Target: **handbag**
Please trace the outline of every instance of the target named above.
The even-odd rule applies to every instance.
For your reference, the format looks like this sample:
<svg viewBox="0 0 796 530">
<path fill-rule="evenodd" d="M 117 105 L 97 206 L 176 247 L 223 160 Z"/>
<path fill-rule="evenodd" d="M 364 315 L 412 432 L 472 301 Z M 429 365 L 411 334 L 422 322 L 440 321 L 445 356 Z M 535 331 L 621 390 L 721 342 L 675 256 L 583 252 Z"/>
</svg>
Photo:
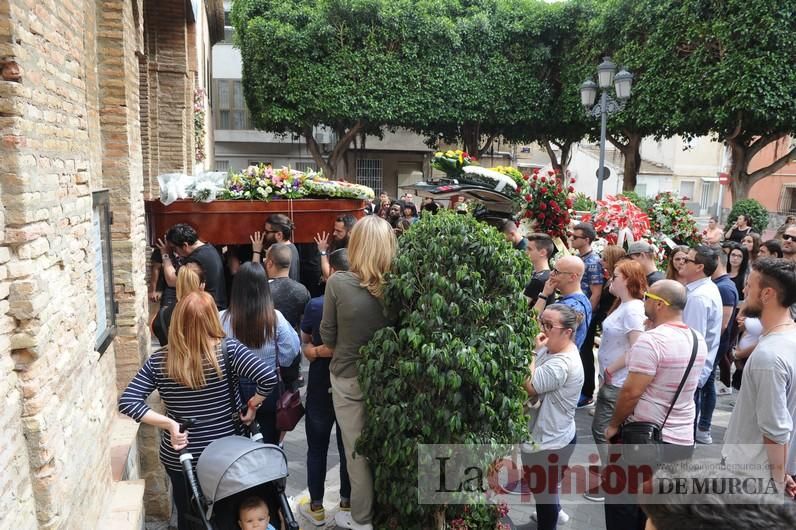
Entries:
<svg viewBox="0 0 796 530">
<path fill-rule="evenodd" d="M 696 357 L 698 346 L 698 338 L 692 329 L 693 345 L 689 363 L 677 389 L 663 421 L 660 426 L 652 422 L 630 422 L 621 426 L 620 433 L 622 459 L 629 464 L 653 464 L 663 461 L 663 447 L 662 430 L 678 398 L 692 368 Z"/>
<path fill-rule="evenodd" d="M 222 340 L 221 345 L 222 354 L 226 375 L 227 385 L 229 397 L 232 420 L 235 432 L 238 435 L 246 435 L 246 428 L 240 416 L 241 409 L 238 409 L 235 398 L 237 385 L 233 385 L 233 373 L 227 349 L 227 339 L 225 336 Z"/>
<path fill-rule="evenodd" d="M 275 426 L 277 431 L 292 431 L 296 426 L 304 415 L 305 409 L 301 401 L 300 391 L 297 389 L 287 388 L 280 373 L 278 339 L 278 331 L 275 337 L 276 365 L 276 369 L 280 394 L 276 404 L 276 415 Z"/>
</svg>

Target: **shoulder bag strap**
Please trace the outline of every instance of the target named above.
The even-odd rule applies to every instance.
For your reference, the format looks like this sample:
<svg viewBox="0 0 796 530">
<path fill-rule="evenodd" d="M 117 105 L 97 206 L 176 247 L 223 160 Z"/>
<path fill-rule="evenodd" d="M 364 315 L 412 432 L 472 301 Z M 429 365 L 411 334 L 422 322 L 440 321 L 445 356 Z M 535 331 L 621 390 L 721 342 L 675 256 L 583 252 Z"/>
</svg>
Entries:
<svg viewBox="0 0 796 530">
<path fill-rule="evenodd" d="M 693 339 L 693 346 L 689 363 L 677 389 L 666 415 L 661 426 L 661 430 L 662 430 L 678 398 L 690 372 L 693 366 L 696 356 L 698 348 L 698 339 L 693 329 L 690 329 Z"/>
<path fill-rule="evenodd" d="M 240 419 L 235 397 L 235 390 L 233 387 L 233 372 L 227 349 L 227 339 L 225 336 L 222 340 L 221 345 L 223 360 L 225 368 L 228 392 L 233 423 L 236 427 L 236 431 L 239 424 Z"/>
</svg>

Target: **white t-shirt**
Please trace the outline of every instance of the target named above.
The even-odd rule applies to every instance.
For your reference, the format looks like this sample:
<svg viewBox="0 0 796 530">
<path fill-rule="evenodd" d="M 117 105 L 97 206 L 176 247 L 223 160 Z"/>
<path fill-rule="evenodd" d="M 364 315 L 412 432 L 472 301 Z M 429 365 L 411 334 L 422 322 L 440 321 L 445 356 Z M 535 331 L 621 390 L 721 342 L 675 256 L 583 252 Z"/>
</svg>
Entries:
<svg viewBox="0 0 796 530">
<path fill-rule="evenodd" d="M 619 358 L 625 356 L 630 347 L 628 335 L 631 331 L 643 332 L 645 319 L 644 304 L 641 300 L 634 300 L 620 304 L 616 310 L 603 320 L 602 327 L 602 336 L 598 354 L 600 375 L 604 380 L 604 370 L 610 366 Z M 628 373 L 626 367 L 612 373 L 610 384 L 619 387 L 623 385 Z"/>
<path fill-rule="evenodd" d="M 643 393 L 629 419 L 633 421 L 650 422 L 661 425 L 688 366 L 693 346 L 693 336 L 690 329 L 686 325 L 675 323 L 666 323 L 641 334 L 628 355 L 628 370 L 632 372 L 653 376 L 652 380 Z M 680 445 L 694 445 L 693 433 L 695 414 L 694 393 L 696 389 L 701 369 L 708 355 L 705 341 L 699 332 L 696 332 L 698 342 L 697 355 L 684 385 L 662 430 L 662 437 L 664 442 Z"/>
<path fill-rule="evenodd" d="M 531 412 L 530 430 L 532 440 L 535 444 L 534 450 L 551 450 L 563 448 L 570 443 L 576 434 L 575 413 L 584 379 L 583 367 L 578 350 L 552 354 L 544 347 L 538 354 L 532 381 L 533 386 L 538 394 L 540 406 Z"/>
<path fill-rule="evenodd" d="M 758 318 L 746 318 L 744 321 L 744 330 L 743 334 L 739 340 L 738 345 L 738 349 L 745 349 L 756 344 L 762 332 L 762 324 Z"/>
<path fill-rule="evenodd" d="M 768 465 L 768 456 L 763 441 L 763 436 L 779 444 L 790 444 L 785 468 L 788 474 L 796 474 L 796 430 L 793 425 L 796 412 L 796 332 L 790 331 L 775 332 L 761 337 L 744 368 L 743 383 L 725 434 L 722 453 L 728 464 L 737 465 L 743 464 Z"/>
</svg>

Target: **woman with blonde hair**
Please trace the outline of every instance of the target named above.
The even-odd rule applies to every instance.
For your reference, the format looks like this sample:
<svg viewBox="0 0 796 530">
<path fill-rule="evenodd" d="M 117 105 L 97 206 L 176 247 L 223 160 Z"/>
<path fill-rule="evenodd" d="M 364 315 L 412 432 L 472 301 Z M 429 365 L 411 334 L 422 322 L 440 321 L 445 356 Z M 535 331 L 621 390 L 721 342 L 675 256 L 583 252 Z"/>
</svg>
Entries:
<svg viewBox="0 0 796 530">
<path fill-rule="evenodd" d="M 351 484 L 351 511 L 339 511 L 335 517 L 336 524 L 343 528 L 372 529 L 373 505 L 373 482 L 369 464 L 361 454 L 356 454 L 356 443 L 364 427 L 365 417 L 364 399 L 358 381 L 359 349 L 369 341 L 378 330 L 390 324 L 383 307 L 383 292 L 386 273 L 391 269 L 396 252 L 396 237 L 389 223 L 376 216 L 367 216 L 356 223 L 351 233 L 348 247 L 349 271 L 338 271 L 329 278 L 326 287 L 320 333 L 324 345 L 334 351 L 330 366 L 330 377 L 335 414 L 341 430 L 348 472 Z"/>
<path fill-rule="evenodd" d="M 152 330 L 159 342 L 160 346 L 166 346 L 168 342 L 170 324 L 176 304 L 187 294 L 196 291 L 203 291 L 205 283 L 203 270 L 198 264 L 193 262 L 181 266 L 177 274 L 175 289 L 176 291 L 176 302 L 161 307 L 152 323 Z"/>
<path fill-rule="evenodd" d="M 179 459 L 179 453 L 183 448 L 193 455 L 195 463 L 205 448 L 214 440 L 236 434 L 240 429 L 240 422 L 232 418 L 236 411 L 242 422 L 249 423 L 254 418 L 256 410 L 277 382 L 275 372 L 237 340 L 225 337 L 213 296 L 200 290 L 187 294 L 178 302 L 173 313 L 168 346 L 155 352 L 144 364 L 123 393 L 119 401 L 119 410 L 133 419 L 162 429 L 160 448 L 160 459 L 172 483 L 172 494 L 177 511 L 180 530 L 191 528 L 191 523 L 186 518 L 189 509 L 190 497 Z M 257 384 L 256 394 L 248 401 L 245 414 L 240 412 L 243 408 L 238 392 L 233 392 L 235 403 L 230 402 L 229 383 L 236 389 L 239 376 L 247 377 Z M 165 415 L 154 411 L 146 403 L 147 397 L 157 389 L 165 406 Z M 188 419 L 197 420 L 190 431 L 180 432 L 180 423 Z"/>
</svg>

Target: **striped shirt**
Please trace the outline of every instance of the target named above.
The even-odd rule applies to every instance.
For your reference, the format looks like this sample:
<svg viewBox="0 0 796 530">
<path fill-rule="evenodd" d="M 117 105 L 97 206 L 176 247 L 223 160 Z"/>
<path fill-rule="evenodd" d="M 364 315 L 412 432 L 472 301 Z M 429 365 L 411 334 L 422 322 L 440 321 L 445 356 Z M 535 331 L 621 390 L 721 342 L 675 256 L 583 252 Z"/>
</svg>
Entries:
<svg viewBox="0 0 796 530">
<path fill-rule="evenodd" d="M 123 393 L 119 401 L 119 411 L 139 422 L 150 409 L 145 400 L 153 391 L 158 390 L 169 418 L 179 421 L 193 418 L 197 422 L 189 431 L 187 451 L 194 456 L 194 465 L 205 448 L 214 440 L 236 434 L 232 416 L 226 372 L 219 344 L 217 351 L 218 362 L 222 375 L 220 379 L 213 368 L 207 367 L 205 371 L 206 385 L 202 388 L 194 390 L 180 384 L 166 376 L 166 352 L 164 348 L 154 353 L 144 364 Z M 238 376 L 244 376 L 257 383 L 257 394 L 267 396 L 278 381 L 273 369 L 265 364 L 236 339 L 226 338 L 227 352 L 232 369 L 233 388 L 238 389 Z M 172 448 L 168 431 L 163 431 L 160 446 L 160 461 L 169 469 L 180 470 L 179 453 Z M 239 392 L 235 391 L 235 406 L 239 411 L 243 408 Z"/>
</svg>

